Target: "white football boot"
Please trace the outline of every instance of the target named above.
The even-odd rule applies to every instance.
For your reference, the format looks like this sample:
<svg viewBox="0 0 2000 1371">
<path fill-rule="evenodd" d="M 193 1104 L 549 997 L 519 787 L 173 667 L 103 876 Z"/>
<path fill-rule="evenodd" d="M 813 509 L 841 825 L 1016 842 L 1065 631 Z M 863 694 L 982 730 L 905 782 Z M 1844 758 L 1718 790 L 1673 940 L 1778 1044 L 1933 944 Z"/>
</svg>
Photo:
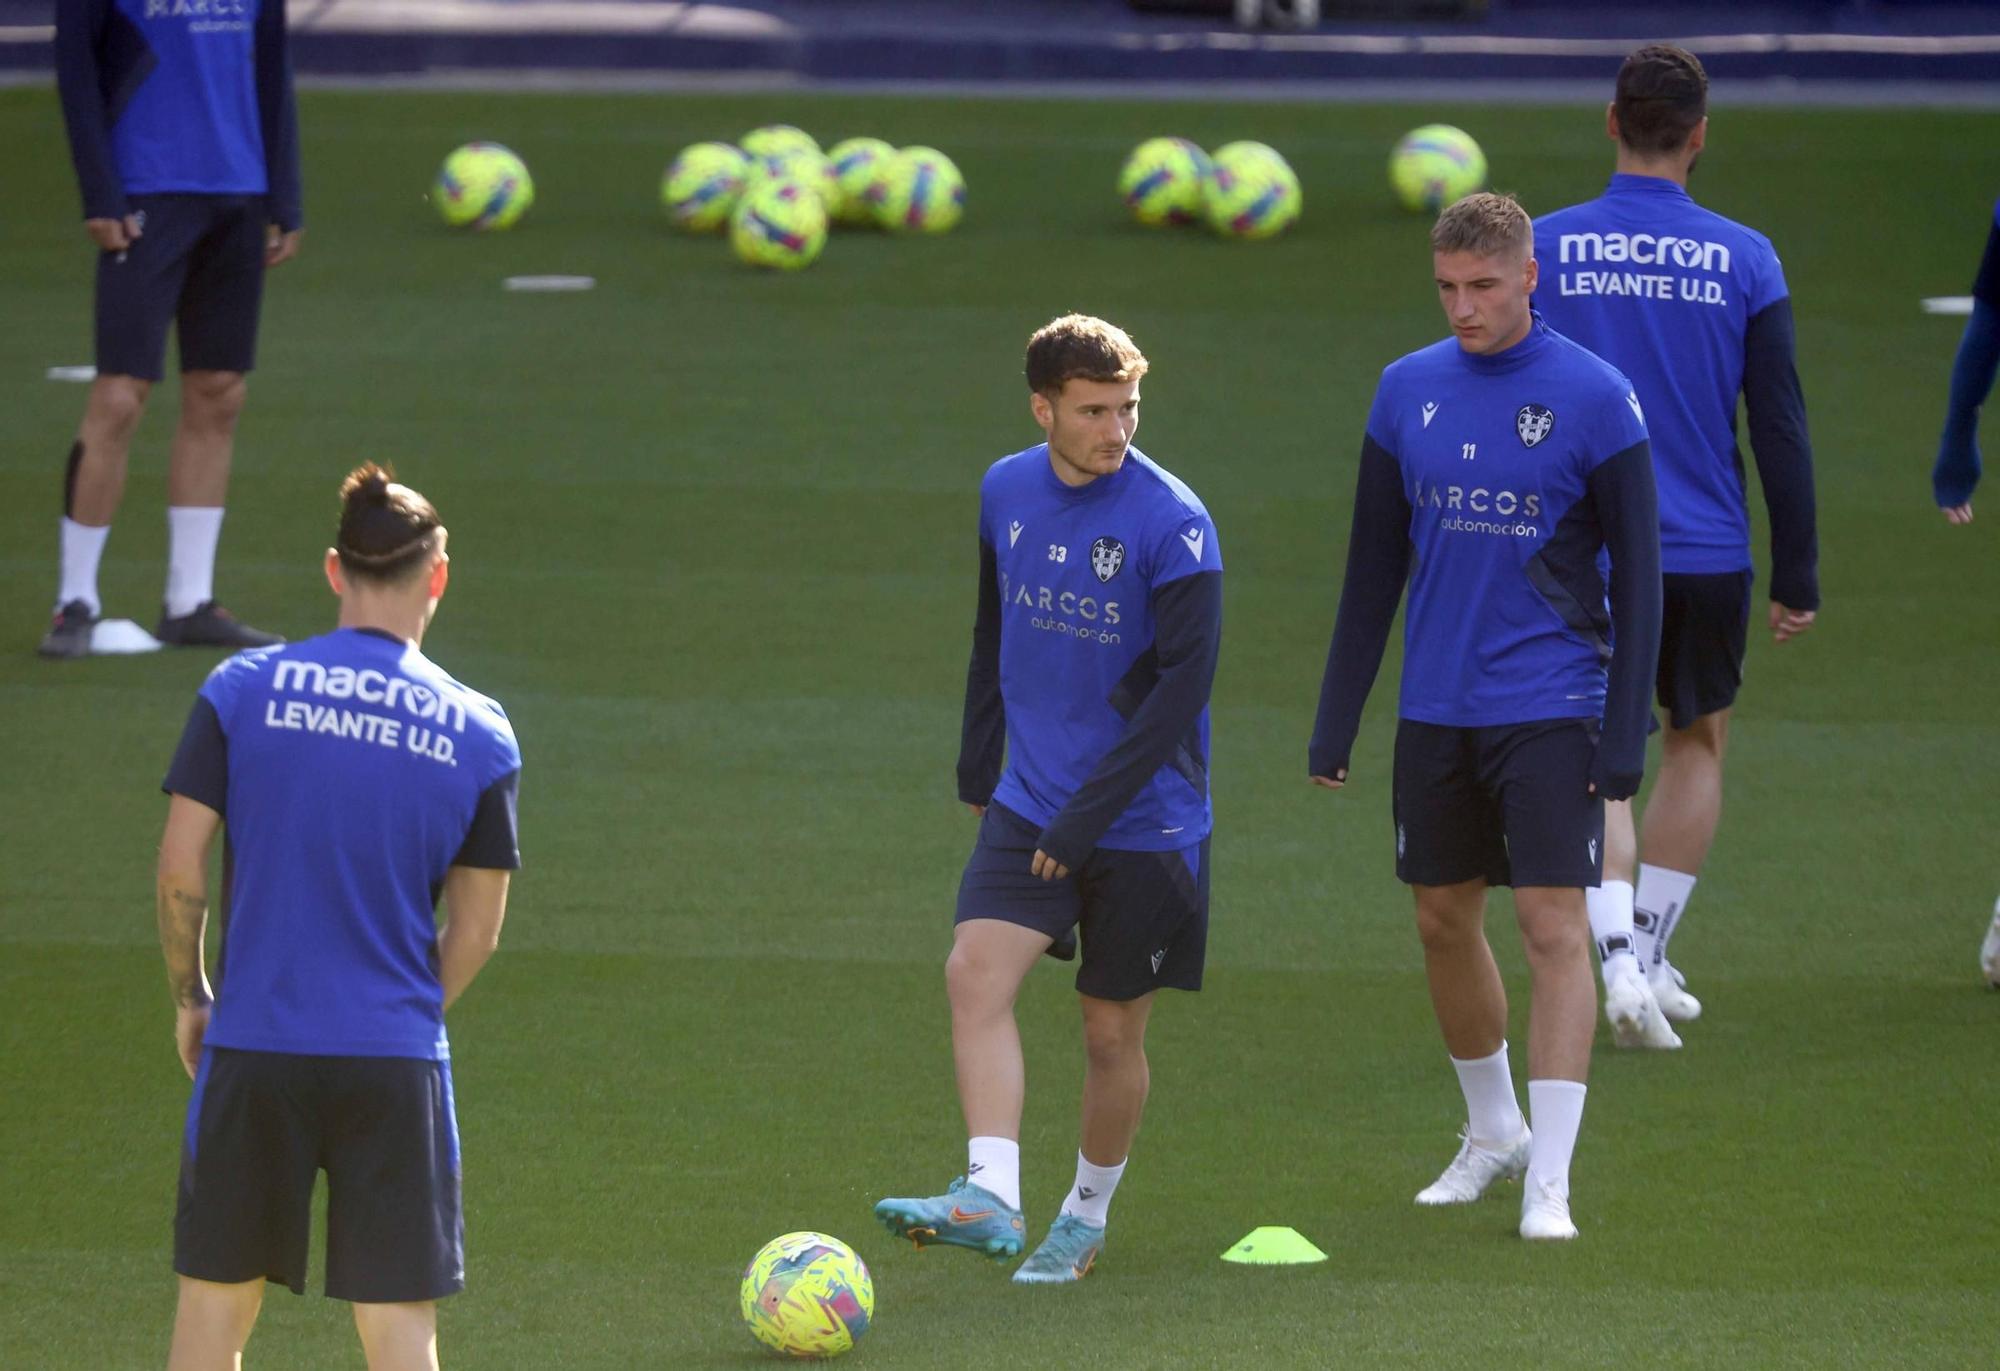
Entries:
<svg viewBox="0 0 2000 1371">
<path fill-rule="evenodd" d="M 1519 1139 L 1498 1152 L 1476 1145 L 1465 1131 L 1460 1132 L 1461 1146 L 1457 1154 L 1437 1180 L 1416 1195 L 1415 1200 L 1418 1205 L 1433 1206 L 1470 1203 L 1479 1199 L 1494 1182 L 1503 1179 L 1515 1179 L 1524 1174 L 1528 1164 L 1531 1134 L 1524 1123 Z"/>
<path fill-rule="evenodd" d="M 1993 918 L 1981 946 L 1980 963 L 1982 971 L 1991 986 L 2000 990 L 2000 900 L 1996 900 Z"/>
<path fill-rule="evenodd" d="M 1647 979 L 1634 965 L 1616 971 L 1605 986 L 1604 1011 L 1613 1031 L 1614 1041 L 1619 1048 L 1679 1049 L 1683 1044 L 1664 1014 Z"/>
<path fill-rule="evenodd" d="M 1667 1019 L 1675 1023 L 1688 1023 L 1698 1019 L 1702 1011 L 1701 1001 L 1685 990 L 1685 976 L 1664 959 L 1653 967 L 1649 977 L 1649 986 L 1661 1011 Z"/>
<path fill-rule="evenodd" d="M 1579 1232 L 1570 1217 L 1567 1191 L 1552 1182 L 1538 1177 L 1530 1179 L 1524 1189 L 1519 1233 L 1523 1239 L 1539 1241 L 1561 1241 L 1575 1239 Z"/>
</svg>

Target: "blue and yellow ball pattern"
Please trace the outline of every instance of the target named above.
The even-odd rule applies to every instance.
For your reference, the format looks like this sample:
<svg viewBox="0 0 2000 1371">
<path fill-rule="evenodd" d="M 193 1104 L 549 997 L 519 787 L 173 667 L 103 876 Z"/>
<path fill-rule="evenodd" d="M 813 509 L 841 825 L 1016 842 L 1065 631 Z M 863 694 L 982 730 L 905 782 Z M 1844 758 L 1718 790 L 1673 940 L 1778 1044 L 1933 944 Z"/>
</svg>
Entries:
<svg viewBox="0 0 2000 1371">
<path fill-rule="evenodd" d="M 869 192 L 896 153 L 894 146 L 879 138 L 854 137 L 835 144 L 826 154 L 835 182 L 835 197 L 830 209 L 836 222 L 849 225 L 868 226 L 876 224 L 874 210 L 868 198 Z"/>
<path fill-rule="evenodd" d="M 928 146 L 914 145 L 900 149 L 866 193 L 880 225 L 892 232 L 938 234 L 950 231 L 961 219 L 966 205 L 966 182 L 955 163 L 945 153 Z"/>
<path fill-rule="evenodd" d="M 670 221 L 677 227 L 694 233 L 720 230 L 728 221 L 750 173 L 751 158 L 733 145 L 713 141 L 697 143 L 683 149 L 666 169 L 661 184 L 661 201 Z"/>
<path fill-rule="evenodd" d="M 784 1355 L 802 1358 L 827 1358 L 847 1353 L 866 1332 L 874 1311 L 873 1281 L 863 1260 L 842 1241 L 816 1232 L 800 1231 L 775 1238 L 758 1252 L 744 1273 L 740 1291 L 740 1313 L 751 1334 L 767 1348 Z"/>
<path fill-rule="evenodd" d="M 1205 187 L 1205 213 L 1211 227 L 1223 237 L 1248 240 L 1270 238 L 1298 220 L 1302 211 L 1301 182 L 1287 161 L 1267 144 L 1245 141 L 1226 145 L 1213 153 L 1213 167 Z"/>
<path fill-rule="evenodd" d="M 1461 129 L 1445 124 L 1431 124 L 1413 130 L 1399 141 L 1392 153 L 1389 170 L 1392 188 L 1399 203 L 1410 212 L 1433 214 L 1484 186 L 1487 172 L 1486 157 L 1476 141 Z"/>
<path fill-rule="evenodd" d="M 740 260 L 753 266 L 789 271 L 799 270 L 813 263 L 825 246 L 828 228 L 828 215 L 819 194 L 794 180 L 767 180 L 747 188 L 732 217 L 730 233 L 732 246 Z"/>
<path fill-rule="evenodd" d="M 1203 213 L 1206 182 L 1212 170 L 1211 158 L 1195 142 L 1179 137 L 1159 137 L 1142 142 L 1128 157 L 1121 170 L 1117 186 L 1124 203 L 1139 222 L 1149 225 L 1198 223 Z"/>
<path fill-rule="evenodd" d="M 504 230 L 514 225 L 534 202 L 534 186 L 525 163 L 509 148 L 494 142 L 474 142 L 460 146 L 446 157 L 433 183 L 430 199 L 449 226 L 478 232 Z"/>
</svg>

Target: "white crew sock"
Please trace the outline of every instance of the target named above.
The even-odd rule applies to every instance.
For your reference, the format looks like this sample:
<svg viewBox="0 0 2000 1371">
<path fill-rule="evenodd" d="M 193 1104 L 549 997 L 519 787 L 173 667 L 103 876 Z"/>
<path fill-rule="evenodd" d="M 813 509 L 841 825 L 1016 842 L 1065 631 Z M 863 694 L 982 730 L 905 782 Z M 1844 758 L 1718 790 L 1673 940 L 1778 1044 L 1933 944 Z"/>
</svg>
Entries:
<svg viewBox="0 0 2000 1371">
<path fill-rule="evenodd" d="M 1635 953 L 1634 930 L 1634 887 L 1632 883 L 1618 880 L 1605 880 L 1600 888 L 1585 888 L 1586 904 L 1591 931 L 1599 952 L 1604 983 L 1608 986 L 1615 973 L 1625 968 L 1643 974 Z"/>
<path fill-rule="evenodd" d="M 213 598 L 213 573 L 224 509 L 220 507 L 182 507 L 168 507 L 169 539 L 169 565 L 165 596 L 165 610 L 168 617 L 181 617 L 191 613 L 203 603 Z"/>
<path fill-rule="evenodd" d="M 110 530 L 109 526 L 98 527 L 84 526 L 65 516 L 61 519 L 60 550 L 60 585 L 57 608 L 77 600 L 84 601 L 93 616 L 101 614 L 101 602 L 98 589 L 98 570 Z"/>
<path fill-rule="evenodd" d="M 991 1136 L 971 1137 L 968 1146 L 968 1180 L 992 1193 L 1010 1208 L 1020 1209 L 1020 1178 L 1019 1145 L 1016 1140 Z"/>
<path fill-rule="evenodd" d="M 1467 1108 L 1469 1140 L 1491 1150 L 1501 1150 L 1520 1138 L 1524 1124 L 1512 1082 L 1507 1047 L 1504 1041 L 1498 1051 L 1487 1057 L 1473 1060 L 1451 1059 L 1459 1078 Z"/>
<path fill-rule="evenodd" d="M 1125 1160 L 1109 1168 L 1090 1163 L 1079 1151 L 1076 1178 L 1072 1189 L 1061 1208 L 1061 1213 L 1078 1216 L 1098 1228 L 1106 1225 L 1110 1201 L 1126 1167 Z"/>
<path fill-rule="evenodd" d="M 1569 1192 L 1569 1170 L 1580 1126 L 1587 1089 L 1584 1083 L 1557 1079 L 1528 1081 L 1528 1091 L 1533 1131 L 1528 1172 L 1529 1182 L 1550 1182 L 1565 1197 Z"/>
<path fill-rule="evenodd" d="M 1667 960 L 1667 944 L 1685 909 L 1697 881 L 1695 875 L 1641 863 L 1635 903 L 1634 924 L 1642 964 L 1651 971 Z"/>
</svg>

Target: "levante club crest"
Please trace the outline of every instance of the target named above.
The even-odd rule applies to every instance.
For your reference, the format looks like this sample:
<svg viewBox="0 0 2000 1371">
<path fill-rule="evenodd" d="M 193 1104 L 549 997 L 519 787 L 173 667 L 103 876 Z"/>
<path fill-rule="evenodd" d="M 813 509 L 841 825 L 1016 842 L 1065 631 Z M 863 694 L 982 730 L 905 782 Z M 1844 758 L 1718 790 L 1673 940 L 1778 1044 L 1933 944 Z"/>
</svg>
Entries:
<svg viewBox="0 0 2000 1371">
<path fill-rule="evenodd" d="M 1125 556 L 1125 550 L 1121 542 L 1109 537 L 1100 537 L 1091 545 L 1091 566 L 1100 582 L 1108 583 L 1121 569 Z"/>
<path fill-rule="evenodd" d="M 1532 448 L 1548 437 L 1555 423 L 1555 417 L 1552 411 L 1543 405 L 1529 404 L 1517 411 L 1517 433 L 1526 447 Z"/>
</svg>

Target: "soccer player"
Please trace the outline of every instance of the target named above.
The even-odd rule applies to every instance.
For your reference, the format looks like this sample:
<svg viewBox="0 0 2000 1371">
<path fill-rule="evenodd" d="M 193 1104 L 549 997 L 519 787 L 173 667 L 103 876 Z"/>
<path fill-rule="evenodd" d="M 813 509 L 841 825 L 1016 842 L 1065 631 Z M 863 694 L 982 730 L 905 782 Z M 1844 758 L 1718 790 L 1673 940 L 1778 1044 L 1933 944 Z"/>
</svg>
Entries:
<svg viewBox="0 0 2000 1371">
<path fill-rule="evenodd" d="M 201 689 L 163 786 L 171 798 L 158 865 L 158 925 L 174 1001 L 179 1056 L 194 1082 L 183 1135 L 174 1264 L 181 1280 L 169 1371 L 236 1367 L 269 1280 L 303 1293 L 315 1171 L 328 1173 L 327 1295 L 350 1301 L 371 1371 L 436 1367 L 435 1300 L 463 1288 L 460 1157 L 444 1014 L 495 951 L 517 856 L 515 806 L 521 755 L 502 707 L 451 678 L 419 649 L 447 581 L 446 532 L 430 502 L 370 463 L 345 479 L 337 544 L 325 554 L 325 575 L 340 600 L 339 628 L 298 644 L 237 654 L 216 668 Z M 226 825 L 226 916 L 214 992 L 204 970 L 208 854 Z M 440 931 L 432 912 L 441 893 L 448 918 Z"/>
<path fill-rule="evenodd" d="M 1519 1232 L 1528 1239 L 1572 1239 L 1568 1171 L 1582 1116 L 1596 1007 L 1584 891 L 1599 882 L 1605 800 L 1629 798 L 1641 780 L 1660 606 L 1655 492 L 1644 417 L 1628 382 L 1608 364 L 1552 330 L 1529 308 L 1537 277 L 1531 221 L 1513 198 L 1481 192 L 1443 212 L 1431 233 L 1436 288 L 1454 336 L 1390 364 L 1378 385 L 1362 447 L 1345 578 L 1308 758 L 1313 783 L 1337 790 L 1348 782 L 1350 751 L 1407 579 L 1409 590 L 1392 794 L 1398 877 L 1412 887 L 1432 1002 L 1469 1111 L 1462 1147 L 1439 1179 L 1415 1197 L 1423 1206 L 1472 1202 L 1497 1179 L 1527 1174 Z M 1533 1132 L 1519 1110 L 1508 1060 L 1506 995 L 1483 929 L 1486 890 L 1510 884 L 1532 977 L 1528 1089 Z M 1613 569 L 1608 598 L 1599 558 L 1609 548 Z"/>
<path fill-rule="evenodd" d="M 891 1232 L 918 1242 L 967 1246 L 1001 1259 L 1021 1252 L 1025 1239 L 1018 1145 L 1025 1066 L 1012 1007 L 1020 984 L 1042 955 L 1075 959 L 1087 1062 L 1076 1178 L 1046 1238 L 1013 1277 L 1023 1283 L 1079 1280 L 1103 1250 L 1109 1204 L 1125 1168 L 1149 1087 L 1144 1035 L 1158 989 L 1199 990 L 1205 958 L 1209 880 L 1208 699 L 1220 641 L 1222 564 L 1215 529 L 1198 497 L 1132 445 L 1147 361 L 1123 330 L 1096 318 L 1070 314 L 1033 334 L 1025 357 L 1032 412 L 1047 441 L 995 462 L 981 484 L 978 599 L 957 790 L 981 823 L 959 890 L 953 946 L 945 965 L 958 1089 L 969 1136 L 967 1173 L 939 1197 L 883 1199 L 875 1212 Z"/>
<path fill-rule="evenodd" d="M 212 580 L 238 421 L 254 356 L 264 272 L 298 252 L 302 220 L 298 145 L 284 0 L 223 0 L 193 5 L 162 0 L 57 0 L 55 43 L 58 83 L 89 236 L 97 251 L 94 379 L 67 463 L 60 542 L 60 583 L 53 625 L 38 648 L 45 658 L 86 656 L 101 608 L 97 571 L 124 488 L 130 445 L 153 385 L 162 378 L 168 329 L 178 325 L 182 407 L 168 469 L 169 569 L 156 637 L 170 645 L 256 647 L 282 640 L 241 623 L 215 603 Z"/>
<path fill-rule="evenodd" d="M 1681 1043 L 1671 1024 L 1693 1021 L 1702 1009 L 1667 955 L 1715 836 L 1721 810 L 1723 759 L 1731 712 L 1742 678 L 1754 575 L 1742 460 L 1735 431 L 1740 394 L 1772 528 L 1769 628 L 1780 645 L 1810 629 L 1820 604 L 1812 456 L 1795 360 L 1792 309 L 1781 265 L 1767 237 L 1695 204 L 1686 187 L 1707 140 L 1707 76 L 1695 55 L 1658 43 L 1633 51 L 1620 68 L 1605 127 L 1617 146 L 1616 173 L 1601 198 L 1543 216 L 1535 230 L 1545 269 L 1534 303 L 1552 327 L 1598 354 L 1632 379 L 1648 420 L 1659 495 L 1664 612 L 1656 689 L 1667 718 L 1660 771 L 1636 839 L 1630 803 L 1612 804 L 1607 814 L 1605 881 L 1590 903 L 1606 988 L 1605 1007 L 1618 1045 L 1676 1049 Z"/>
<path fill-rule="evenodd" d="M 1963 333 L 1952 370 L 1946 418 L 1932 475 L 1935 500 L 1951 525 L 1967 525 L 1973 520 L 1972 497 L 1983 470 L 1977 436 L 1981 408 L 1992 391 L 2000 364 L 2000 202 L 1996 202 L 1985 252 L 1973 288 L 1972 314 Z M 1992 920 L 1982 942 L 1979 965 L 1988 983 L 2000 989 L 2000 901 L 1996 901 Z"/>
</svg>

